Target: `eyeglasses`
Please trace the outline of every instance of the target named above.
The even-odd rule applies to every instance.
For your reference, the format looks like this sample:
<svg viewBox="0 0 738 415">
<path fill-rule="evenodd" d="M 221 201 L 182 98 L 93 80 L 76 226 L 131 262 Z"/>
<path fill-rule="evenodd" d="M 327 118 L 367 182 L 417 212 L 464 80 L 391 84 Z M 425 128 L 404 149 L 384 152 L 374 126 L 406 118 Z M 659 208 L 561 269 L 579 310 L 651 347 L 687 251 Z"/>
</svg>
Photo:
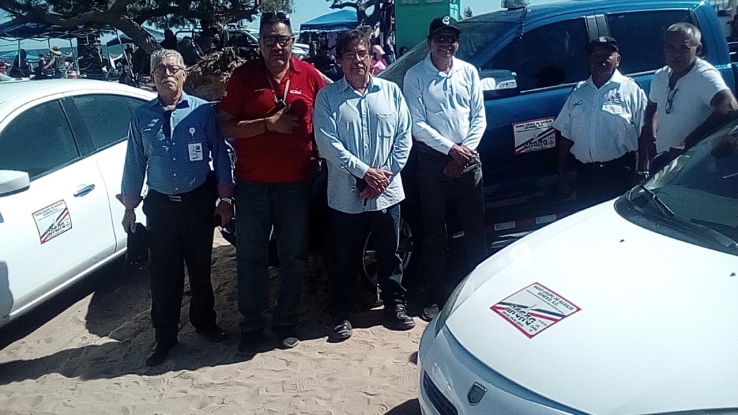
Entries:
<svg viewBox="0 0 738 415">
<path fill-rule="evenodd" d="M 459 37 L 455 35 L 440 35 L 442 36 L 437 36 L 433 38 L 435 42 L 440 43 L 456 44 L 459 40 Z"/>
<path fill-rule="evenodd" d="M 180 66 L 176 65 L 156 65 L 153 72 L 158 75 L 161 75 L 167 73 L 176 74 L 180 71 L 185 69 L 184 68 Z"/>
<path fill-rule="evenodd" d="M 166 140 L 171 140 L 171 118 L 173 111 L 174 110 L 165 110 L 164 113 L 164 119 L 162 123 L 162 131 L 165 136 Z"/>
<path fill-rule="evenodd" d="M 671 114 L 673 107 L 673 103 L 674 97 L 676 93 L 679 90 L 676 88 L 670 88 L 667 95 L 667 99 L 665 107 L 665 113 L 667 114 Z"/>
<path fill-rule="evenodd" d="M 262 38 L 264 45 L 271 47 L 277 44 L 284 46 L 288 45 L 293 38 L 292 36 L 268 36 Z"/>
<path fill-rule="evenodd" d="M 369 55 L 369 51 L 365 49 L 360 50 L 352 51 L 347 51 L 341 54 L 342 58 L 343 59 L 354 59 L 361 60 L 366 59 Z"/>
<path fill-rule="evenodd" d="M 287 26 L 291 26 L 290 21 L 290 15 L 282 12 L 267 12 L 262 14 L 260 20 L 260 26 L 271 23 L 283 23 L 287 25 Z"/>
</svg>

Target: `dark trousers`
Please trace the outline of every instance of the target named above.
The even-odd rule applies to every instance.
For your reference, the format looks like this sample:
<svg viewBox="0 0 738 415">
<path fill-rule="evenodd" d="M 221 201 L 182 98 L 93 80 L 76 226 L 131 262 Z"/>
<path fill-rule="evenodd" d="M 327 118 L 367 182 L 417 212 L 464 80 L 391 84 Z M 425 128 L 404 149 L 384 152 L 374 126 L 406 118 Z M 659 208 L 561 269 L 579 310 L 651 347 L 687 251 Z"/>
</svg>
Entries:
<svg viewBox="0 0 738 415">
<path fill-rule="evenodd" d="M 382 297 L 386 310 L 397 304 L 404 304 L 406 290 L 402 285 L 402 262 L 397 252 L 399 244 L 400 206 L 399 204 L 386 209 L 355 214 L 345 213 L 332 209 L 333 253 L 333 263 L 331 275 L 333 289 L 330 313 L 335 318 L 349 318 L 353 305 L 353 289 L 359 270 L 363 247 L 367 233 L 371 232 L 375 246 L 377 258 L 377 275 Z"/>
<path fill-rule="evenodd" d="M 265 328 L 267 323 L 264 313 L 267 309 L 269 298 L 268 273 L 269 243 L 273 225 L 278 250 L 280 282 L 279 297 L 273 315 L 273 326 L 297 325 L 298 321 L 298 308 L 302 283 L 308 272 L 308 241 L 310 188 L 312 180 L 302 182 L 278 184 L 271 184 L 240 181 L 236 182 L 236 208 L 237 266 L 238 288 L 238 308 L 243 317 L 240 325 L 241 331 L 246 331 Z"/>
<path fill-rule="evenodd" d="M 577 176 L 577 199 L 589 206 L 598 204 L 622 195 L 633 186 L 634 178 L 633 170 L 635 165 L 635 153 L 629 153 L 617 159 L 602 163 L 583 163 L 579 166 Z"/>
<path fill-rule="evenodd" d="M 418 160 L 418 175 L 420 191 L 421 211 L 423 231 L 423 268 L 425 279 L 425 287 L 428 292 L 431 303 L 443 304 L 458 280 L 449 277 L 450 273 L 447 264 L 447 243 L 448 239 L 446 223 L 448 203 L 453 200 L 464 234 L 464 244 L 466 252 L 465 268 L 461 270 L 464 275 L 472 270 L 487 257 L 486 240 L 483 232 L 484 220 L 484 195 L 481 162 L 469 169 L 458 178 L 450 178 L 442 172 L 452 158 L 419 143 Z"/>
<path fill-rule="evenodd" d="M 191 292 L 189 315 L 190 321 L 196 329 L 206 330 L 216 324 L 216 315 L 214 309 L 214 297 L 211 279 L 211 260 L 213 237 L 213 218 L 217 193 L 214 181 L 210 181 L 191 192 L 181 195 L 181 201 L 171 201 L 169 196 L 150 190 L 144 202 L 143 209 L 146 215 L 149 240 L 151 288 L 152 303 L 151 314 L 153 325 L 157 332 L 157 337 L 166 340 L 176 338 L 183 295 L 185 263 L 187 267 Z"/>
</svg>

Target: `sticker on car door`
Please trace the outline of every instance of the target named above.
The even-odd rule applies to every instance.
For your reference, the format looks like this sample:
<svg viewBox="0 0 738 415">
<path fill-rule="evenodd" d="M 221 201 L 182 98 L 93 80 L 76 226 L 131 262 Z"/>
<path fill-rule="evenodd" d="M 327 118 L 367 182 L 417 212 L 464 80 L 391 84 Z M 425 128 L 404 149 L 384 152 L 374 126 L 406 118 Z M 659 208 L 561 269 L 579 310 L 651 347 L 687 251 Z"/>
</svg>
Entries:
<svg viewBox="0 0 738 415">
<path fill-rule="evenodd" d="M 63 199 L 37 211 L 32 214 L 38 231 L 41 245 L 72 229 L 72 223 L 69 210 Z"/>
<path fill-rule="evenodd" d="M 563 297 L 539 283 L 535 283 L 513 294 L 489 308 L 501 316 L 529 338 L 533 338 L 548 328 L 581 310 L 580 308 Z"/>
<path fill-rule="evenodd" d="M 518 123 L 513 123 L 515 146 L 515 155 L 528 153 L 556 147 L 555 130 L 551 127 L 555 119 L 554 117 L 526 121 Z"/>
</svg>

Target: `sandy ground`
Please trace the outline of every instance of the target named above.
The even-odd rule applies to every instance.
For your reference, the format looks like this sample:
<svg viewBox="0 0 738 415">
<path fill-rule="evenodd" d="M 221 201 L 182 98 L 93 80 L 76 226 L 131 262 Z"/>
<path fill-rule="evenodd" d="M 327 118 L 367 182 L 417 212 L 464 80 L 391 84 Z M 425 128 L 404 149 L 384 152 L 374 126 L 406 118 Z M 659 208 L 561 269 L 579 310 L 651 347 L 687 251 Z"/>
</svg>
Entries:
<svg viewBox="0 0 738 415">
<path fill-rule="evenodd" d="M 134 269 L 125 276 L 120 275 L 119 266 L 108 267 L 96 276 L 92 293 L 72 289 L 62 294 L 46 311 L 35 312 L 0 332 L 0 414 L 137 414 L 382 414 L 403 415 L 418 414 L 416 351 L 425 323 L 417 318 L 418 327 L 408 332 L 391 332 L 381 326 L 381 309 L 363 311 L 354 318 L 354 336 L 346 342 L 335 344 L 326 342 L 325 327 L 330 319 L 325 312 L 328 287 L 319 266 L 311 264 L 314 275 L 304 284 L 299 331 L 302 343 L 293 350 L 278 350 L 276 338 L 272 335 L 260 354 L 248 362 L 236 355 L 239 316 L 236 307 L 235 250 L 218 236 L 214 247 L 213 278 L 219 323 L 229 332 L 231 338 L 222 344 L 211 344 L 195 333 L 187 318 L 189 299 L 187 292 L 183 303 L 178 345 L 164 364 L 151 368 L 143 364 L 155 337 L 149 319 L 150 296 L 145 269 Z M 272 286 L 277 285 L 276 271 L 272 270 Z"/>
</svg>

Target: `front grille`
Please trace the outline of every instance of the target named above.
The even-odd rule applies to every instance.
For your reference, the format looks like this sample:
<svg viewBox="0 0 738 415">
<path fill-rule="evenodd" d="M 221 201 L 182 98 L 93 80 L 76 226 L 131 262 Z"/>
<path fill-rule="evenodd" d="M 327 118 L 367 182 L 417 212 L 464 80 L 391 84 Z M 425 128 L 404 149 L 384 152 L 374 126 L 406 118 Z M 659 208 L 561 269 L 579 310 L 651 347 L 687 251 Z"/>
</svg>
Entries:
<svg viewBox="0 0 738 415">
<path fill-rule="evenodd" d="M 424 373 L 423 380 L 423 387 L 426 394 L 437 411 L 442 415 L 458 415 L 458 411 L 453 405 L 442 393 L 433 382 L 425 371 Z"/>
</svg>

